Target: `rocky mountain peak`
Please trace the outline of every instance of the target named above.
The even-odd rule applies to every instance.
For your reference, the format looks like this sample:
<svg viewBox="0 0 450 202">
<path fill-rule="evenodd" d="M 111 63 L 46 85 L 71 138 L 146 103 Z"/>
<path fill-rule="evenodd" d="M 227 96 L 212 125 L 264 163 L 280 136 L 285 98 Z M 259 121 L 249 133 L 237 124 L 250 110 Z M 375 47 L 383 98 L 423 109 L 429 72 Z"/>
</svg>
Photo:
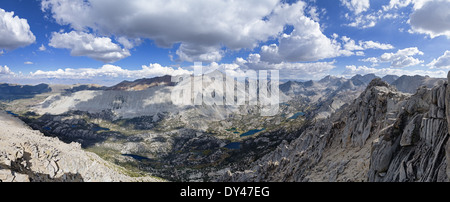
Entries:
<svg viewBox="0 0 450 202">
<path fill-rule="evenodd" d="M 372 89 L 371 88 L 379 86 L 380 87 L 390 87 L 390 85 L 386 82 L 384 81 L 380 78 L 376 78 L 374 79 L 368 84 L 367 89 L 368 90 Z"/>
<path fill-rule="evenodd" d="M 333 76 L 329 75 L 325 77 L 318 82 L 328 82 L 338 79 L 338 77 Z"/>
</svg>

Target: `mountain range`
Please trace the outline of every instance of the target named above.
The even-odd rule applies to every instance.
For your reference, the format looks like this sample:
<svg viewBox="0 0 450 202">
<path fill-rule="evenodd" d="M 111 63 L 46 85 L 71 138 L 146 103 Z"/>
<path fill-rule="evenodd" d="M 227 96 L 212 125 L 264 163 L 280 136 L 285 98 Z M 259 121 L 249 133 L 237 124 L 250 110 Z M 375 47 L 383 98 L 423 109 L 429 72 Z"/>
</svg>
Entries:
<svg viewBox="0 0 450 202">
<path fill-rule="evenodd" d="M 103 159 L 129 171 L 143 176 L 150 175 L 173 181 L 447 181 L 445 144 L 448 139 L 446 105 L 447 79 L 433 78 L 422 76 L 396 76 L 390 75 L 380 78 L 373 74 L 355 76 L 349 79 L 329 76 L 317 81 L 289 81 L 280 83 L 279 112 L 274 116 L 261 116 L 261 106 L 255 105 L 232 106 L 223 104 L 177 105 L 173 103 L 189 97 L 194 104 L 196 98 L 226 98 L 226 90 L 221 83 L 214 80 L 204 80 L 205 76 L 223 76 L 216 71 L 209 75 L 197 76 L 174 83 L 170 76 L 122 82 L 110 87 L 94 85 L 51 85 L 25 86 L 5 84 L 0 86 L 1 108 L 9 114 L 1 116 L 23 123 L 19 128 L 30 127 L 25 134 L 38 133 L 58 139 L 66 144 L 78 143 L 82 150 L 93 153 Z M 191 83 L 202 83 L 207 93 L 191 91 L 191 96 L 173 97 L 173 89 L 193 89 Z M 237 94 L 249 91 L 249 81 L 242 82 L 226 79 L 225 84 L 234 87 Z M 40 180 L 29 176 L 37 170 L 31 169 L 22 179 Z M 89 173 L 83 173 L 81 178 L 88 179 Z M 45 179 L 56 178 L 56 174 Z M 3 169 L 12 168 L 4 165 Z M 50 145 L 57 144 L 52 140 Z"/>
</svg>

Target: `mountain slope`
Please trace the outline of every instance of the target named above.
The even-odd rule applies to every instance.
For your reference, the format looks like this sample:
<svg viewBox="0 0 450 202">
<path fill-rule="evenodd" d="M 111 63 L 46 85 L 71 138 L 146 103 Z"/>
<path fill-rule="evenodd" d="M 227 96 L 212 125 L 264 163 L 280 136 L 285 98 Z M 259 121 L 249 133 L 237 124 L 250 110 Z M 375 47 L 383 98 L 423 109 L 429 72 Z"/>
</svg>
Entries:
<svg viewBox="0 0 450 202">
<path fill-rule="evenodd" d="M 0 134 L 0 181 L 9 182 L 19 182 L 36 181 L 40 182 L 47 181 L 60 181 L 64 182 L 79 181 L 101 182 L 124 181 L 158 181 L 154 178 L 148 177 L 134 178 L 127 176 L 124 169 L 105 161 L 93 153 L 83 151 L 79 144 L 74 143 L 70 144 L 63 143 L 57 139 L 46 137 L 38 131 L 34 131 L 25 126 L 23 122 L 0 111 L 0 126 L 3 130 Z"/>
<path fill-rule="evenodd" d="M 450 111 L 447 106 L 450 101 L 450 91 L 445 83 L 430 89 L 422 88 L 414 95 L 403 94 L 379 79 L 375 79 L 369 85 L 365 91 L 350 105 L 340 110 L 327 119 L 313 123 L 306 129 L 300 137 L 290 143 L 286 142 L 273 151 L 252 164 L 248 170 L 244 171 L 229 172 L 219 181 L 401 181 L 449 181 L 450 171 L 447 166 L 449 148 L 445 146 L 448 140 L 448 120 L 450 120 Z"/>
</svg>

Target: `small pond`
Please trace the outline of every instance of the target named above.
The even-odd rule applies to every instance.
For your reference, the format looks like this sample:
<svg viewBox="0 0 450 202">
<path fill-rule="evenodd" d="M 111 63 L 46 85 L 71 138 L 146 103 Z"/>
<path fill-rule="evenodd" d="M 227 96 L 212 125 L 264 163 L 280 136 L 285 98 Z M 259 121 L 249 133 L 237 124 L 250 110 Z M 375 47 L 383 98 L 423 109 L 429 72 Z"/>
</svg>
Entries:
<svg viewBox="0 0 450 202">
<path fill-rule="evenodd" d="M 239 142 L 234 142 L 230 143 L 223 147 L 230 149 L 235 150 L 236 150 L 240 149 L 241 145 L 241 143 Z"/>
<path fill-rule="evenodd" d="M 266 129 L 264 128 L 260 130 L 256 129 L 254 129 L 242 134 L 240 137 L 243 137 L 250 136 L 263 131 Z"/>
<path fill-rule="evenodd" d="M 96 132 L 101 131 L 110 131 L 110 129 L 108 128 L 99 127 L 95 127 L 91 129 Z"/>
<path fill-rule="evenodd" d="M 299 112 L 295 114 L 291 117 L 288 119 L 294 120 L 292 119 L 296 119 L 300 116 L 305 116 L 305 113 L 303 112 Z"/>
<path fill-rule="evenodd" d="M 132 157 L 134 159 L 139 161 L 150 160 L 149 158 L 137 155 L 131 154 L 122 154 L 122 156 Z"/>
<path fill-rule="evenodd" d="M 10 111 L 6 111 L 6 113 L 17 117 L 19 115 L 17 114 L 16 114 Z"/>
</svg>

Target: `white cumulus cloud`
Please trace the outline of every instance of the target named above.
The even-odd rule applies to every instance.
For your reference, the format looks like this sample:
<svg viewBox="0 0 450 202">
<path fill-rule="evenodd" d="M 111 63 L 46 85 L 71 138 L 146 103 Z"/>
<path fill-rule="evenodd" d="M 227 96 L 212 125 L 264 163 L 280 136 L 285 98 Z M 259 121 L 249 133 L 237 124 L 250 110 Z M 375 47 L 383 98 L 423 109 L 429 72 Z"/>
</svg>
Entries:
<svg viewBox="0 0 450 202">
<path fill-rule="evenodd" d="M 0 75 L 10 75 L 14 74 L 10 69 L 8 66 L 0 66 Z"/>
<path fill-rule="evenodd" d="M 382 7 L 384 11 L 388 11 L 392 9 L 400 9 L 406 7 L 410 5 L 413 5 L 413 8 L 416 10 L 422 8 L 422 6 L 426 3 L 430 1 L 435 1 L 433 0 L 390 0 L 389 5 L 386 5 L 382 6 Z"/>
<path fill-rule="evenodd" d="M 39 48 L 38 50 L 41 51 L 46 51 L 47 49 L 45 45 L 43 43 Z"/>
<path fill-rule="evenodd" d="M 71 50 L 71 56 L 86 56 L 107 63 L 112 63 L 130 56 L 130 51 L 121 47 L 117 44 L 113 43 L 111 39 L 107 37 L 97 37 L 92 34 L 81 32 L 73 31 L 69 33 L 59 33 L 53 32 L 50 41 L 49 46 L 56 48 L 60 48 L 67 49 Z"/>
<path fill-rule="evenodd" d="M 185 44 L 181 44 L 179 48 L 176 52 L 176 53 L 181 61 L 195 62 L 196 61 L 211 62 L 220 61 L 224 54 L 223 50 L 222 52 L 219 47 L 213 47 L 197 45 L 196 44 L 184 43 Z"/>
<path fill-rule="evenodd" d="M 281 79 L 302 79 L 306 80 L 315 79 L 319 79 L 329 74 L 330 71 L 336 68 L 335 61 L 329 62 L 294 62 L 292 63 L 288 62 L 272 63 L 261 60 L 261 56 L 258 54 L 250 54 L 246 60 L 238 58 L 234 64 L 221 64 L 226 66 L 227 72 L 235 72 L 237 67 L 240 70 L 278 70 Z"/>
<path fill-rule="evenodd" d="M 343 47 L 345 50 L 352 51 L 358 51 L 354 53 L 358 56 L 360 56 L 364 55 L 364 52 L 361 51 L 369 49 L 374 49 L 385 50 L 394 49 L 394 46 L 390 44 L 386 44 L 378 42 L 370 41 L 363 41 L 361 40 L 357 43 L 352 39 L 346 36 L 344 36 L 340 38 L 343 42 Z"/>
<path fill-rule="evenodd" d="M 365 66 L 361 66 L 349 65 L 351 66 L 346 66 L 346 69 L 342 75 L 345 76 L 349 77 L 353 76 L 357 74 L 363 75 L 370 74 L 375 74 L 382 77 L 382 76 L 389 75 L 395 75 L 400 76 L 407 75 L 412 76 L 417 75 L 428 76 L 438 78 L 444 78 L 447 76 L 447 72 L 442 70 L 438 71 L 418 70 L 397 69 L 393 68 L 374 68 Z"/>
<path fill-rule="evenodd" d="M 450 0 L 391 0 L 389 4 L 382 7 L 384 11 L 388 11 L 397 9 L 401 9 L 412 5 L 412 10 L 408 21 L 411 26 L 410 33 L 416 33 L 425 34 L 433 38 L 439 36 L 446 36 L 450 39 L 450 13 L 448 12 L 450 9 Z"/>
<path fill-rule="evenodd" d="M 415 32 L 429 35 L 432 38 L 439 36 L 446 36 L 450 39 L 450 0 L 438 0 L 434 1 L 428 1 L 422 4 L 420 8 L 416 9 L 411 15 L 410 20 L 411 27 L 413 32 Z"/>
<path fill-rule="evenodd" d="M 104 36 L 118 36 L 121 44 L 126 48 L 132 47 L 125 39 L 151 39 L 160 47 L 169 48 L 179 44 L 179 49 L 175 52 L 179 60 L 186 61 L 202 61 L 207 62 L 220 61 L 228 51 L 234 51 L 244 49 L 250 50 L 269 40 L 280 38 L 280 54 L 287 53 L 286 61 L 306 61 L 337 56 L 336 47 L 321 31 L 319 24 L 304 15 L 309 12 L 310 17 L 317 20 L 319 11 L 313 9 L 305 10 L 306 3 L 299 1 L 291 4 L 276 0 L 252 0 L 240 1 L 218 0 L 199 1 L 171 0 L 154 0 L 150 1 L 134 0 L 125 1 L 121 0 L 43 0 L 41 4 L 43 10 L 49 13 L 59 24 L 68 25 L 78 31 L 94 30 Z M 287 25 L 293 25 L 296 31 L 288 37 L 279 37 Z M 304 50 L 299 54 L 292 54 L 302 48 Z"/>
<path fill-rule="evenodd" d="M 349 15 L 348 12 L 345 16 L 347 19 L 351 21 L 347 26 L 363 29 L 374 27 L 379 19 L 382 17 L 381 15 L 377 13 L 361 14 L 354 16 L 356 15 Z"/>
<path fill-rule="evenodd" d="M 361 46 L 365 49 L 378 49 L 385 50 L 394 49 L 394 46 L 390 44 L 385 44 L 377 42 L 371 41 L 359 41 L 360 46 Z"/>
<path fill-rule="evenodd" d="M 334 40 L 329 38 L 322 33 L 319 23 L 316 22 L 311 19 L 301 15 L 294 24 L 294 30 L 289 35 L 283 34 L 278 40 L 279 44 L 265 45 L 261 47 L 261 60 L 273 63 L 288 62 L 296 62 L 315 61 L 328 58 L 332 58 L 344 55 L 348 55 L 347 52 L 342 52 L 341 45 Z"/>
<path fill-rule="evenodd" d="M 383 10 L 386 11 L 393 9 L 397 9 L 405 7 L 413 3 L 414 0 L 390 0 L 389 5 L 385 5 L 383 6 Z"/>
<path fill-rule="evenodd" d="M 443 55 L 438 58 L 433 60 L 428 66 L 432 67 L 430 68 L 445 69 L 450 69 L 450 51 L 447 50 Z"/>
<path fill-rule="evenodd" d="M 107 64 L 99 68 L 87 68 L 73 69 L 69 68 L 65 69 L 59 69 L 55 71 L 45 71 L 39 70 L 30 74 L 31 78 L 41 78 L 64 79 L 92 79 L 106 77 L 106 78 L 115 79 L 127 78 L 134 79 L 149 77 L 149 78 L 157 76 L 170 75 L 176 76 L 177 75 L 189 74 L 190 71 L 181 68 L 173 69 L 175 68 L 161 66 L 160 64 L 151 64 L 147 66 L 143 65 L 141 70 L 132 70 L 124 69 L 118 66 Z"/>
<path fill-rule="evenodd" d="M 18 16 L 14 16 L 14 12 L 8 12 L 0 8 L 0 50 L 3 49 L 12 50 L 21 47 L 27 46 L 35 42 L 36 38 L 32 32 L 31 33 L 30 27 L 26 19 L 19 18 Z"/>
<path fill-rule="evenodd" d="M 359 14 L 366 11 L 370 8 L 370 1 L 368 0 L 341 0 L 341 3 L 348 8 L 348 9 L 356 14 Z"/>
<path fill-rule="evenodd" d="M 119 66 L 106 64 L 99 68 L 87 68 L 75 69 L 69 68 L 52 71 L 48 71 L 38 70 L 27 75 L 20 75 L 20 79 L 29 83 L 39 83 L 43 82 L 52 83 L 65 83 L 69 84 L 80 83 L 95 83 L 105 85 L 111 85 L 126 80 L 131 80 L 143 78 L 150 78 L 158 76 L 169 75 L 175 76 L 180 75 L 192 74 L 194 66 L 184 67 L 169 67 L 156 64 L 143 65 L 140 69 L 135 70 L 125 69 Z M 282 62 L 280 63 L 271 63 L 260 60 L 260 54 L 250 54 L 247 59 L 237 58 L 235 62 L 231 63 L 224 63 L 220 64 L 213 62 L 203 67 L 203 71 L 210 71 L 219 70 L 233 76 L 245 75 L 245 71 L 252 70 L 258 71 L 261 70 L 278 70 L 280 74 L 280 79 L 319 79 L 330 74 L 330 71 L 336 68 L 335 61 L 329 62 L 295 63 Z M 5 73 L 10 71 L 6 68 Z"/>
<path fill-rule="evenodd" d="M 397 68 L 401 68 L 411 66 L 417 65 L 422 63 L 425 62 L 413 56 L 422 55 L 424 55 L 424 53 L 420 51 L 417 47 L 410 47 L 412 48 L 407 48 L 399 50 L 395 53 L 386 53 L 382 54 L 379 58 L 374 57 L 363 59 L 362 61 L 366 62 L 379 63 L 391 63 L 391 67 Z"/>
<path fill-rule="evenodd" d="M 151 1 L 133 0 L 128 1 L 118 0 L 42 0 L 42 9 L 50 12 L 54 19 L 60 24 L 69 25 L 76 30 L 83 31 L 90 28 L 106 35 L 112 35 L 130 38 L 147 38 L 153 40 L 159 47 L 170 47 L 181 42 L 181 48 L 177 53 L 184 60 L 208 59 L 206 60 L 221 59 L 222 55 L 220 49 L 222 45 L 230 49 L 253 48 L 261 41 L 265 41 L 270 37 L 275 36 L 283 30 L 285 23 L 273 20 L 271 14 L 282 7 L 278 0 L 260 0 L 238 1 L 217 0 L 203 1 L 193 1 L 175 0 L 168 2 L 164 0 L 155 0 Z M 214 54 L 210 55 L 211 49 Z"/>
</svg>

